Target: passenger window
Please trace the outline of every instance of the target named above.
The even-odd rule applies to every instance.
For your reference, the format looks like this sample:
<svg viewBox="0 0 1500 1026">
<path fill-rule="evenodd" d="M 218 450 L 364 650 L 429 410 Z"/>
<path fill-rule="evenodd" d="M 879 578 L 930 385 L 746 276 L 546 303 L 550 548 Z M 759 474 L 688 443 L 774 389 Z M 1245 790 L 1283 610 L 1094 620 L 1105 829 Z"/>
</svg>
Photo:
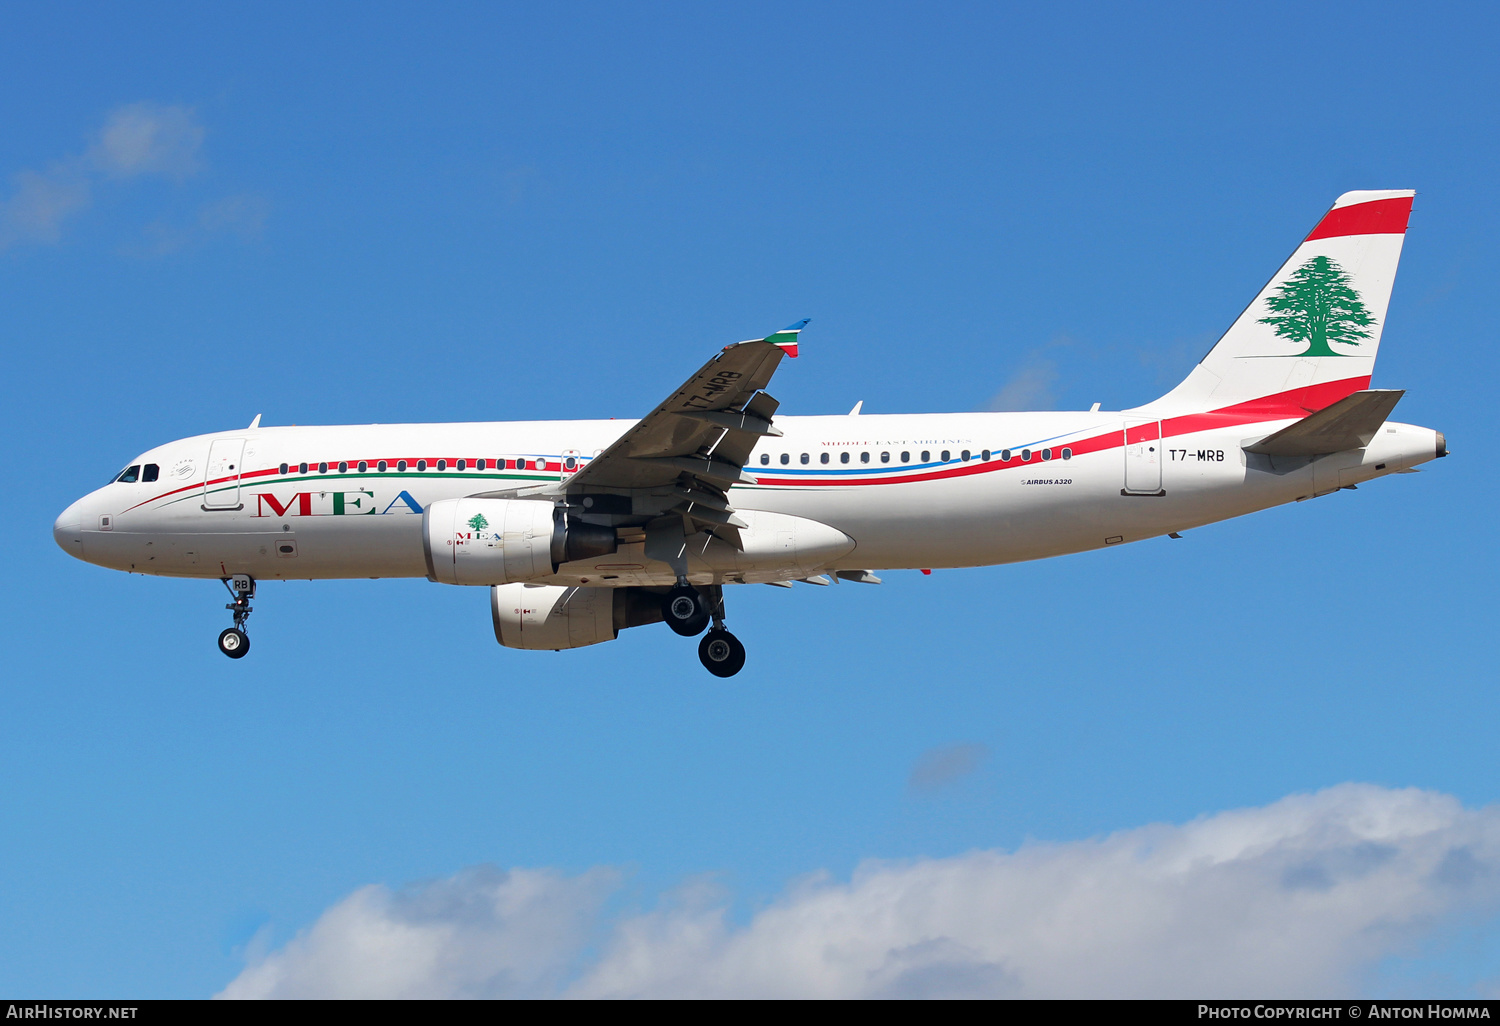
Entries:
<svg viewBox="0 0 1500 1026">
<path fill-rule="evenodd" d="M 1009 462 L 1013 456 L 1009 449 L 1001 450 L 1000 456 L 1001 462 Z"/>
<path fill-rule="evenodd" d="M 902 451 L 900 458 L 900 463 L 908 463 L 910 459 L 910 455 L 909 451 Z"/>
<path fill-rule="evenodd" d="M 136 483 L 139 477 L 140 465 L 132 465 L 122 472 L 116 480 L 119 483 Z"/>
<path fill-rule="evenodd" d="M 397 463 L 397 472 L 405 472 L 408 466 L 407 461 L 403 460 L 399 460 Z"/>
<path fill-rule="evenodd" d="M 427 469 L 427 461 L 424 459 L 419 459 L 416 468 L 420 473 Z"/>
<path fill-rule="evenodd" d="M 890 451 L 882 451 L 880 457 L 880 463 L 885 464 L 890 462 Z"/>
<path fill-rule="evenodd" d="M 804 465 L 808 464 L 810 461 L 810 457 L 808 453 L 802 453 L 800 456 L 800 463 Z"/>
<path fill-rule="evenodd" d="M 951 457 L 951 452 L 947 450 L 943 450 L 941 454 L 941 461 L 946 462 L 950 461 Z"/>
<path fill-rule="evenodd" d="M 930 451 L 924 450 L 921 454 L 921 462 L 925 464 L 926 463 L 930 462 Z"/>
<path fill-rule="evenodd" d="M 476 469 L 483 472 L 486 468 L 486 460 L 482 458 L 476 461 Z M 573 469 L 575 461 L 571 456 L 568 461 L 568 469 Z"/>
<path fill-rule="evenodd" d="M 1049 461 L 1052 457 L 1052 452 L 1050 448 L 1044 448 L 1041 453 L 1043 461 Z"/>
<path fill-rule="evenodd" d="M 848 464 L 850 461 L 850 454 L 848 451 L 840 452 L 840 464 Z"/>
<path fill-rule="evenodd" d="M 279 467 L 279 472 L 282 476 L 288 474 L 289 470 L 288 464 L 282 463 Z M 149 475 L 154 469 L 154 467 L 148 465 L 147 471 Z M 153 475 L 147 479 L 149 480 L 155 480 L 154 473 Z"/>
<path fill-rule="evenodd" d="M 459 459 L 456 464 L 456 470 L 460 471 L 464 471 L 466 469 L 467 461 L 464 459 Z"/>
<path fill-rule="evenodd" d="M 1023 449 L 1021 453 L 1021 458 L 1023 462 L 1028 462 L 1031 458 L 1031 451 L 1028 449 Z"/>
<path fill-rule="evenodd" d="M 358 472 L 362 474 L 368 470 L 368 463 L 365 461 L 358 461 L 357 468 Z"/>
<path fill-rule="evenodd" d="M 760 460 L 761 465 L 769 465 L 771 460 L 770 453 L 761 453 Z"/>
<path fill-rule="evenodd" d="M 447 467 L 447 461 L 444 459 L 440 459 L 437 461 L 436 468 L 439 471 L 445 471 Z"/>
<path fill-rule="evenodd" d="M 147 483 L 157 481 L 159 476 L 159 466 L 155 464 L 148 464 L 144 466 L 142 474 L 142 481 Z M 283 464 L 283 473 L 285 473 L 285 467 Z"/>
<path fill-rule="evenodd" d="M 329 466 L 327 462 L 323 462 L 319 464 L 318 471 L 321 474 L 325 474 L 329 471 Z"/>
<path fill-rule="evenodd" d="M 868 451 L 862 451 L 860 454 L 860 462 L 867 465 L 870 461 L 870 455 Z"/>
<path fill-rule="evenodd" d="M 827 451 L 820 454 L 820 463 L 825 465 L 830 463 L 830 455 Z"/>
<path fill-rule="evenodd" d="M 991 457 L 991 451 L 987 449 L 982 451 L 981 456 L 981 461 L 988 461 Z"/>
<path fill-rule="evenodd" d="M 1070 460 L 1072 456 L 1071 448 L 1065 446 L 1061 451 L 1062 460 Z"/>
<path fill-rule="evenodd" d="M 963 450 L 960 455 L 961 461 L 969 461 L 971 458 L 971 452 L 968 450 Z"/>
<path fill-rule="evenodd" d="M 564 466 L 566 470 L 571 471 L 575 470 L 577 466 L 577 458 L 570 456 L 565 459 Z"/>
<path fill-rule="evenodd" d="M 348 470 L 348 463 L 344 461 L 340 461 L 338 465 L 338 471 L 341 473 L 346 473 Z"/>
<path fill-rule="evenodd" d="M 299 463 L 299 474 L 306 474 L 308 471 L 309 465 L 304 462 Z"/>
<path fill-rule="evenodd" d="M 388 466 L 387 461 L 382 460 L 377 462 L 377 471 L 382 473 L 386 471 Z"/>
<path fill-rule="evenodd" d="M 790 454 L 786 453 L 782 453 L 780 456 L 780 462 L 782 465 L 786 465 L 790 463 Z"/>
</svg>

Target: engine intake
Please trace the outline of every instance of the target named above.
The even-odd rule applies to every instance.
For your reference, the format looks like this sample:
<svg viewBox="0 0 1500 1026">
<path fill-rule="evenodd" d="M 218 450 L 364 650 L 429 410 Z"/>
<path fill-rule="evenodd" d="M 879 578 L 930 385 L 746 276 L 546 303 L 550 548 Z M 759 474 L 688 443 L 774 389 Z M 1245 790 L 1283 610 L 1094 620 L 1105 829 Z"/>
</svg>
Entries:
<svg viewBox="0 0 1500 1026">
<path fill-rule="evenodd" d="M 429 579 L 441 583 L 482 586 L 532 581 L 551 575 L 562 563 L 614 553 L 618 544 L 613 528 L 580 522 L 548 501 L 469 498 L 434 501 L 423 513 L 423 544 Z"/>
</svg>

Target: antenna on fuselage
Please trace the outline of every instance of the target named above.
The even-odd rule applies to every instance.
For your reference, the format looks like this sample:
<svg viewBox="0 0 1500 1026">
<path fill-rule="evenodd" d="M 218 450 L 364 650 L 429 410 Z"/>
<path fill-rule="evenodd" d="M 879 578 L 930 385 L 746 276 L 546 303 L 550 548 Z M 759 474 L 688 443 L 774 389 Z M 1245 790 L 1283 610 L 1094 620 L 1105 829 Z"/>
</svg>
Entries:
<svg viewBox="0 0 1500 1026">
<path fill-rule="evenodd" d="M 262 414 L 257 413 L 247 429 L 257 429 L 260 425 Z"/>
</svg>

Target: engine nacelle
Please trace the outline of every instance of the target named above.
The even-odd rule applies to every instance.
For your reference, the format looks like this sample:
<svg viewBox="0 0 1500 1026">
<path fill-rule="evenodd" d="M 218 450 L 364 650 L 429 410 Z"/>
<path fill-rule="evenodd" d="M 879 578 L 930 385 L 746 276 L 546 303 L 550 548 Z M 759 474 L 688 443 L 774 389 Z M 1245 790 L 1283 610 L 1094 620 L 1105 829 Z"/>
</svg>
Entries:
<svg viewBox="0 0 1500 1026">
<path fill-rule="evenodd" d="M 475 498 L 434 501 L 423 513 L 423 545 L 430 581 L 460 585 L 495 585 L 534 580 L 551 575 L 559 564 L 572 560 L 606 555 L 617 550 L 616 535 L 612 528 L 580 522 L 549 501 Z"/>
<path fill-rule="evenodd" d="M 523 584 L 494 586 L 491 590 L 492 617 L 497 641 L 506 647 L 536 650 L 554 650 L 582 647 L 615 639 L 620 629 L 661 620 L 660 596 L 634 588 L 619 589 Z"/>
</svg>

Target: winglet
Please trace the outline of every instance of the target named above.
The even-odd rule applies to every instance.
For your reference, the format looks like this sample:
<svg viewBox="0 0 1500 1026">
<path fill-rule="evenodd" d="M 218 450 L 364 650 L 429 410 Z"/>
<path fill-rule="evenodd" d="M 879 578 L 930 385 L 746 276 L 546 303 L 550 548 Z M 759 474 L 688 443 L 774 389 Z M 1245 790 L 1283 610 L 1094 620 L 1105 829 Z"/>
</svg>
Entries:
<svg viewBox="0 0 1500 1026">
<path fill-rule="evenodd" d="M 811 318 L 805 318 L 767 337 L 763 341 L 769 342 L 781 348 L 789 357 L 796 358 L 798 354 L 798 336 L 800 332 L 809 322 Z"/>
</svg>

